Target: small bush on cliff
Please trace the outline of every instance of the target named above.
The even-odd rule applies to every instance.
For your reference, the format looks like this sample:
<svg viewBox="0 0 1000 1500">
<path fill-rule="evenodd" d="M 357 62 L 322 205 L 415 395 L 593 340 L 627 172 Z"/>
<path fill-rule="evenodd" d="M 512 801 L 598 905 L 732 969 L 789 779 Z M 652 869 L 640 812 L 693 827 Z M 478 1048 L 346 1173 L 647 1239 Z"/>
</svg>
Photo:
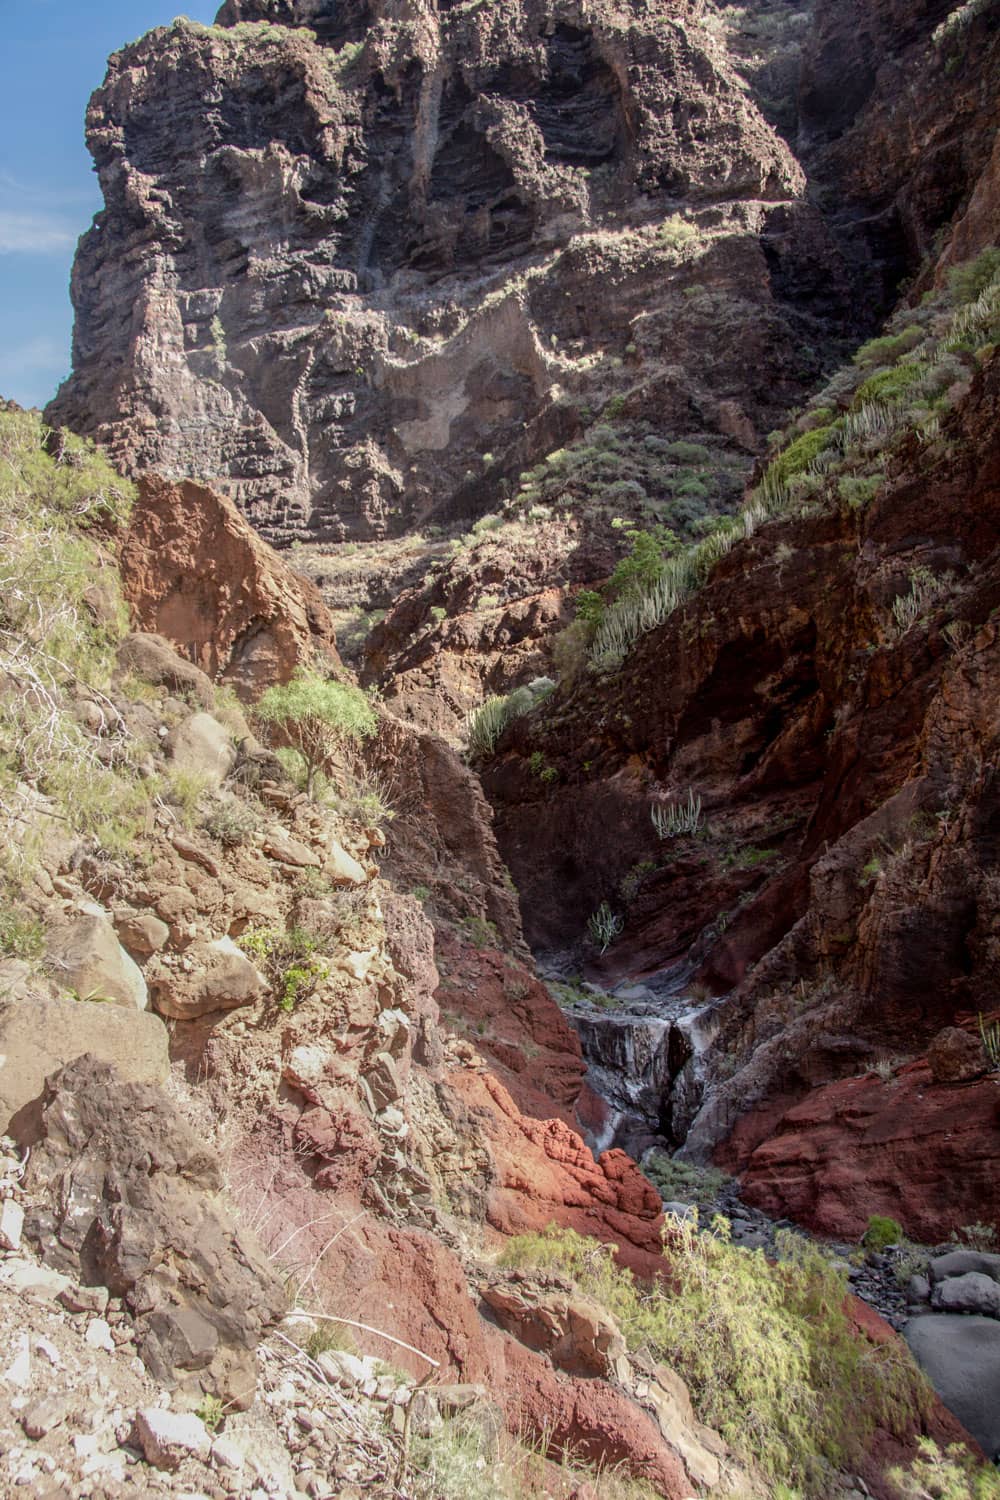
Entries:
<svg viewBox="0 0 1000 1500">
<path fill-rule="evenodd" d="M 377 725 L 375 710 L 365 693 L 352 685 L 324 678 L 312 671 L 300 668 L 287 684 L 267 689 L 256 706 L 255 715 L 261 723 L 277 731 L 289 747 L 301 758 L 307 795 L 313 796 L 318 775 L 339 749 L 350 743 L 357 743 L 373 734 Z"/>
<path fill-rule="evenodd" d="M 898 1467 L 890 1470 L 888 1477 L 904 1500 L 924 1500 L 931 1495 L 937 1500 L 1000 1500 L 1000 1477 L 995 1469 L 977 1462 L 966 1448 L 952 1444 L 943 1453 L 931 1439 L 923 1438 L 918 1441 L 918 1455 L 906 1468 Z"/>
<path fill-rule="evenodd" d="M 134 492 L 90 443 L 46 429 L 37 415 L 16 411 L 0 412 L 0 681 L 5 687 L 0 699 L 0 871 L 21 880 L 55 820 L 72 831 L 92 835 L 104 849 L 125 849 L 135 832 L 137 810 L 149 800 L 131 769 L 133 746 L 107 693 L 115 663 L 115 647 L 127 626 L 114 573 L 99 538 L 125 521 Z M 80 725 L 79 707 L 86 699 L 104 724 L 100 740 Z"/>
<path fill-rule="evenodd" d="M 741 1455 L 756 1462 L 770 1478 L 791 1483 L 814 1495 L 824 1492 L 828 1463 L 838 1467 L 857 1458 L 876 1425 L 904 1435 L 929 1404 L 928 1387 L 909 1354 L 892 1345 L 872 1346 L 852 1327 L 846 1312 L 844 1278 L 812 1244 L 791 1233 L 781 1236 L 779 1264 L 770 1265 L 762 1251 L 743 1250 L 730 1244 L 728 1220 L 716 1219 L 710 1234 L 685 1224 L 673 1227 L 665 1246 L 672 1284 L 645 1285 L 615 1263 L 611 1247 L 556 1227 L 510 1240 L 501 1257 L 501 1264 L 559 1271 L 604 1305 L 617 1321 L 629 1346 L 673 1367 L 688 1383 L 699 1418 L 718 1429 Z"/>
</svg>

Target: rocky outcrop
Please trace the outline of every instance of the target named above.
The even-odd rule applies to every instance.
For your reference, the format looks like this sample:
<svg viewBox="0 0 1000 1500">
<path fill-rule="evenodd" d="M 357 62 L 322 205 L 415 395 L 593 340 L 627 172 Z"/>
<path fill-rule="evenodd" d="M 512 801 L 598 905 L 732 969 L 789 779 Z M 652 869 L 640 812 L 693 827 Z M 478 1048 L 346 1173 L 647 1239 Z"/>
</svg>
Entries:
<svg viewBox="0 0 1000 1500">
<path fill-rule="evenodd" d="M 915 4 L 881 0 L 874 4 L 820 0 L 804 49 L 798 111 L 800 151 L 812 174 L 829 189 L 835 184 L 840 201 L 832 214 L 849 239 L 851 219 L 864 216 L 867 246 L 882 274 L 892 281 L 903 271 L 912 274 L 940 248 L 940 235 L 957 219 L 953 245 L 945 248 L 946 263 L 973 256 L 996 238 L 995 166 L 995 100 L 1000 78 L 1000 47 L 987 6 L 951 4 L 951 0 L 920 0 Z M 992 228 L 983 223 L 983 197 L 990 192 L 993 205 Z"/>
<path fill-rule="evenodd" d="M 776 1216 L 787 1215 L 820 1233 L 851 1240 L 860 1238 L 871 1215 L 890 1215 L 918 1242 L 932 1243 L 971 1224 L 997 1222 L 1000 1200 L 992 1169 L 1000 1142 L 1000 1083 L 995 1076 L 962 1082 L 937 1082 L 923 1060 L 902 1066 L 885 1080 L 875 1073 L 820 1086 L 789 1108 L 777 1100 L 741 1119 L 719 1156 L 720 1165 L 743 1168 L 742 1191 L 748 1202 Z"/>
<path fill-rule="evenodd" d="M 228 499 L 197 484 L 171 482 L 150 475 L 144 477 L 119 557 L 123 591 L 137 630 L 165 638 L 208 676 L 232 685 L 243 698 L 252 699 L 272 683 L 287 681 L 297 666 L 309 663 L 315 655 L 337 664 L 332 623 L 320 596 L 308 580 L 295 573 L 261 542 Z"/>
<path fill-rule="evenodd" d="M 50 1079 L 42 1112 L 41 1139 L 32 1153 L 30 1187 L 44 1196 L 45 1206 L 29 1215 L 28 1232 L 51 1265 L 125 1300 L 134 1319 L 137 1346 L 145 1364 L 160 1382 L 198 1394 L 203 1391 L 238 1409 L 251 1404 L 256 1382 L 253 1352 L 260 1335 L 284 1310 L 279 1280 L 245 1231 L 240 1231 L 220 1199 L 223 1181 L 217 1160 L 178 1116 L 164 1094 L 153 1085 L 126 1083 L 111 1065 L 85 1055 Z"/>
<path fill-rule="evenodd" d="M 752 445 L 819 369 L 818 342 L 853 313 L 837 250 L 804 192 L 804 173 L 749 100 L 697 4 L 653 14 L 521 0 L 512 8 L 354 8 L 347 23 L 311 6 L 226 5 L 215 28 L 180 21 L 117 53 L 88 113 L 88 131 L 107 206 L 77 257 L 75 373 L 52 407 L 53 418 L 100 437 L 123 464 L 197 478 L 209 474 L 271 538 L 386 536 L 425 520 L 481 515 L 523 469 L 581 431 L 612 395 L 657 414 L 671 431 L 707 430 Z M 802 287 L 826 287 L 823 317 L 805 307 Z M 734 361 L 733 327 L 744 342 Z"/>
<path fill-rule="evenodd" d="M 892 453 L 885 481 L 868 508 L 830 507 L 767 527 L 734 547 L 701 591 L 637 643 L 622 670 L 595 680 L 585 675 L 509 728 L 484 779 L 495 808 L 501 848 L 521 893 L 529 942 L 590 960 L 590 975 L 608 986 L 625 976 L 655 975 L 702 1008 L 699 1067 L 709 1088 L 687 1148 L 706 1153 L 756 1104 L 789 1106 L 818 1085 L 855 1073 L 882 1053 L 912 1055 L 961 1016 L 989 1010 L 996 921 L 990 850 L 992 779 L 984 773 L 995 753 L 997 549 L 1000 538 L 1000 457 L 996 442 L 1000 366 L 988 349 L 933 449 L 908 438 Z M 699 836 L 660 840 L 649 816 L 653 803 L 682 803 L 690 791 L 702 799 Z M 943 584 L 937 603 L 907 629 L 892 613 L 919 568 Z M 603 900 L 624 922 L 605 957 L 587 943 L 587 922 Z M 993 1154 L 990 1112 L 977 1145 L 966 1144 L 974 1159 Z M 795 1208 L 817 1217 L 825 1176 L 818 1172 L 809 1211 L 795 1189 Z M 545 784 L 531 769 L 538 762 L 553 769 Z M 892 1133 L 920 1132 L 898 1119 Z M 738 1152 L 726 1161 L 743 1168 L 748 1156 Z M 846 1205 L 852 1188 L 831 1189 Z"/>
</svg>

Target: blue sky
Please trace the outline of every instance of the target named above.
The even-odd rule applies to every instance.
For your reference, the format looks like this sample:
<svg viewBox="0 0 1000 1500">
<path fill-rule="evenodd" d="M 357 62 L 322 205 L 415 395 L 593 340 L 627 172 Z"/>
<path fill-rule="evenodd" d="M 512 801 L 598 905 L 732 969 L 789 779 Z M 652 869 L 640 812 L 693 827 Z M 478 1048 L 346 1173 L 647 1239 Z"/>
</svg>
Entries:
<svg viewBox="0 0 1000 1500">
<path fill-rule="evenodd" d="M 3 41 L 0 47 L 0 395 L 27 405 L 44 405 L 69 371 L 72 312 L 67 291 L 75 243 L 102 205 L 97 179 L 84 144 L 84 116 L 90 93 L 103 81 L 108 54 L 156 25 L 169 24 L 178 13 L 206 23 L 213 21 L 221 0 L 60 0 L 8 0 L 3 6 Z"/>
</svg>

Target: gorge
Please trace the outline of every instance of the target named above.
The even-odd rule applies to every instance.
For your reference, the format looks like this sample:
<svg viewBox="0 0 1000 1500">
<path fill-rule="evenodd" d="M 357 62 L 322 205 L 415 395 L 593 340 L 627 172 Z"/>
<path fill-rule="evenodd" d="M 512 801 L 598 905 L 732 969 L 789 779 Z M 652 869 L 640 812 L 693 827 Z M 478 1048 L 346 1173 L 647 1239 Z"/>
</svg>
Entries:
<svg viewBox="0 0 1000 1500">
<path fill-rule="evenodd" d="M 180 18 L 114 53 L 86 121 L 105 206 L 77 248 L 73 371 L 43 415 L 0 408 L 0 1128 L 1 1473 L 10 1493 L 470 1497 L 993 1497 L 1000 1440 L 1000 999 L 1000 647 L 1000 31 L 995 0 L 747 0 L 227 0 L 212 27 Z"/>
</svg>

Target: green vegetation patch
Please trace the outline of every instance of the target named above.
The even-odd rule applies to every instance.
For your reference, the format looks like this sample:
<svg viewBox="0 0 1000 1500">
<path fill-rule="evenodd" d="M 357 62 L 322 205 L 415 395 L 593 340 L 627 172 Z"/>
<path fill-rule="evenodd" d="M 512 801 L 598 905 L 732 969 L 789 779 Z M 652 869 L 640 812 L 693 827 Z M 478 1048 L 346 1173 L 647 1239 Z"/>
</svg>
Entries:
<svg viewBox="0 0 1000 1500">
<path fill-rule="evenodd" d="M 895 1344 L 874 1346 L 858 1334 L 845 1312 L 846 1280 L 813 1244 L 788 1231 L 780 1235 L 780 1263 L 771 1266 L 764 1254 L 731 1245 L 728 1221 L 717 1217 L 709 1234 L 685 1224 L 672 1229 L 665 1245 L 670 1282 L 648 1285 L 615 1263 L 611 1247 L 556 1227 L 510 1240 L 500 1257 L 503 1265 L 559 1272 L 604 1306 L 617 1321 L 629 1346 L 667 1364 L 686 1380 L 700 1420 L 716 1428 L 745 1460 L 756 1462 L 771 1480 L 790 1484 L 806 1495 L 820 1495 L 828 1481 L 828 1465 L 839 1467 L 858 1460 L 877 1425 L 902 1436 L 930 1409 L 930 1391 L 910 1355 Z"/>
</svg>

